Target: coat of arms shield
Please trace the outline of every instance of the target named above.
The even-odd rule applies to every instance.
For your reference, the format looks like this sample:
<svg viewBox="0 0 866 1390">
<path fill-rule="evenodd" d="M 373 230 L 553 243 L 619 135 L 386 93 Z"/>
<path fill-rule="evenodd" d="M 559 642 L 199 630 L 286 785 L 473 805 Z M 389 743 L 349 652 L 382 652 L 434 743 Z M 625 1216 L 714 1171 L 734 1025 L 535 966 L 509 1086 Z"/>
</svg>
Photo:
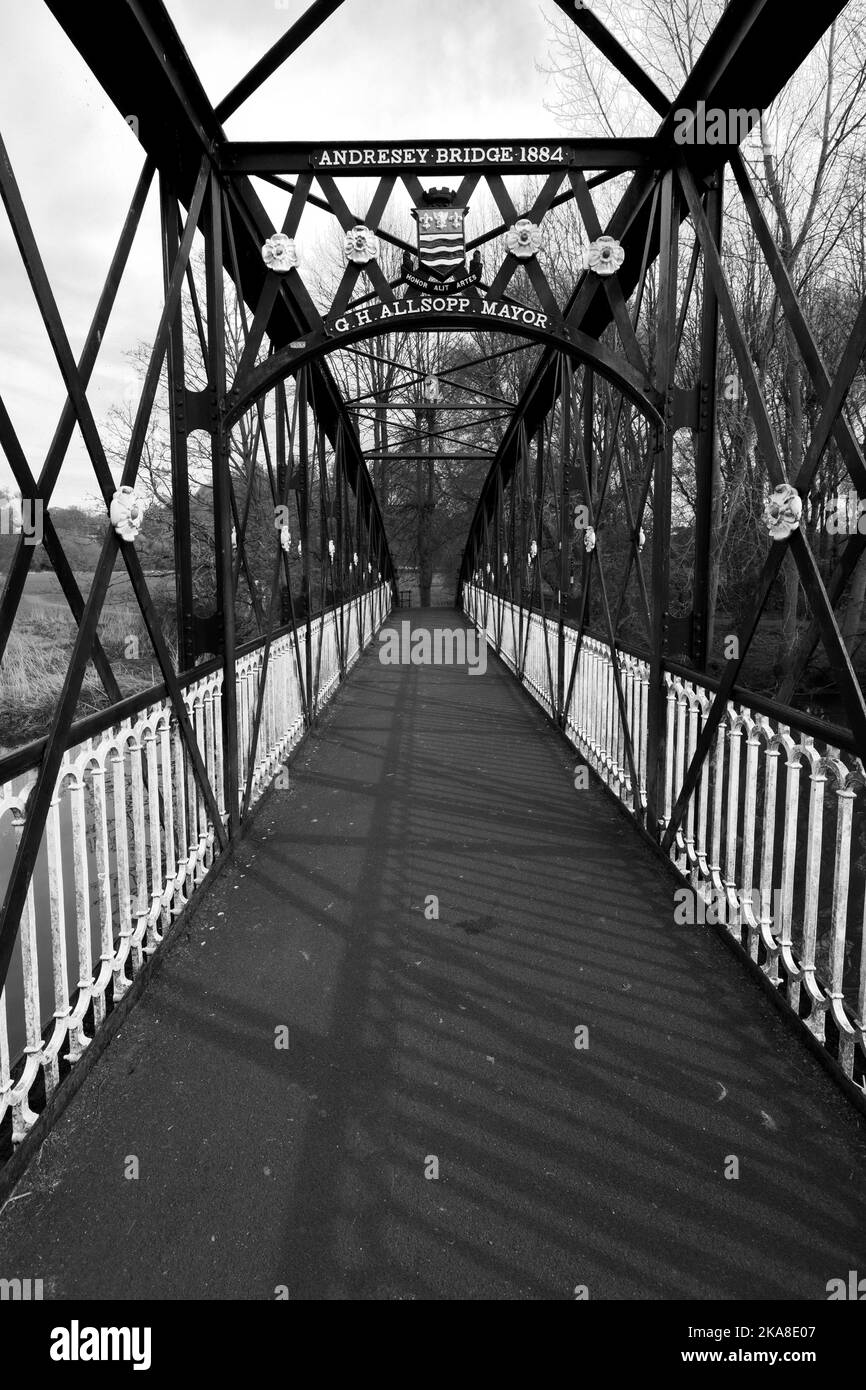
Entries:
<svg viewBox="0 0 866 1390">
<path fill-rule="evenodd" d="M 450 278 L 461 271 L 465 264 L 465 237 L 464 224 L 467 206 L 433 205 L 419 206 L 413 209 L 413 216 L 416 220 L 418 229 L 418 252 L 420 268 L 431 272 L 441 279 Z"/>
</svg>

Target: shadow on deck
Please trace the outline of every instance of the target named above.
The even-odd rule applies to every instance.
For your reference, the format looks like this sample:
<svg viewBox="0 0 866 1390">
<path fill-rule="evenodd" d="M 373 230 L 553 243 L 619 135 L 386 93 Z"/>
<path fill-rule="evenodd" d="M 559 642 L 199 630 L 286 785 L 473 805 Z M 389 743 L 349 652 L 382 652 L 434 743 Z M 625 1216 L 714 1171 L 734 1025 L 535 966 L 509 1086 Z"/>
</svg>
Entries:
<svg viewBox="0 0 866 1390">
<path fill-rule="evenodd" d="M 293 764 L 288 791 L 274 791 L 131 1017 L 33 1161 L 0 1219 L 0 1276 L 44 1278 L 46 1298 L 271 1298 L 283 1286 L 292 1299 L 568 1299 L 584 1284 L 591 1299 L 826 1299 L 826 1281 L 866 1267 L 866 1135 L 861 1120 L 710 929 L 673 925 L 673 882 L 599 787 L 575 791 L 570 750 L 494 657 L 482 677 L 463 668 L 383 666 L 376 641 Z M 451 609 L 392 615 L 452 628 L 463 622 Z M 428 895 L 439 898 L 439 920 L 424 918 Z M 589 1028 L 589 1049 L 574 1048 L 577 1026 Z M 739 1179 L 724 1177 L 730 1155 L 739 1159 Z M 279 1028 L 289 1028 L 289 1049 L 274 1046 Z"/>
</svg>

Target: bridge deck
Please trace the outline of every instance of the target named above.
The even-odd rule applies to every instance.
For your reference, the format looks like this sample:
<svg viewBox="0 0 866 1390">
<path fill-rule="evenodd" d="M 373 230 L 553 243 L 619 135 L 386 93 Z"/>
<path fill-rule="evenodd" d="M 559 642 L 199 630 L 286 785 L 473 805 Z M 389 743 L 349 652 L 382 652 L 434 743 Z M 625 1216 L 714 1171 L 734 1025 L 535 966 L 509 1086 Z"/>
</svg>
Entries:
<svg viewBox="0 0 866 1390">
<path fill-rule="evenodd" d="M 46 1297 L 269 1298 L 284 1285 L 292 1298 L 571 1298 L 578 1284 L 598 1298 L 825 1298 L 826 1281 L 866 1267 L 866 1139 L 860 1120 L 710 929 L 673 926 L 673 883 L 600 789 L 574 790 L 570 750 L 493 659 L 483 677 L 448 667 L 388 667 L 366 654 L 318 732 L 300 748 L 287 791 L 276 791 L 126 1025 L 53 1132 L 0 1219 L 0 1276 L 44 1277 Z M 425 896 L 439 896 L 439 921 L 424 919 Z M 739 1157 L 740 1179 L 724 1178 L 727 1155 Z M 589 1026 L 589 1050 L 572 1045 L 579 1024 Z M 453 611 L 428 612 L 422 617 L 454 627 Z M 289 1026 L 289 1050 L 274 1047 L 277 1026 Z M 138 1181 L 123 1176 L 129 1155 L 139 1159 Z M 438 1157 L 439 1181 L 424 1178 L 428 1157 Z"/>
</svg>

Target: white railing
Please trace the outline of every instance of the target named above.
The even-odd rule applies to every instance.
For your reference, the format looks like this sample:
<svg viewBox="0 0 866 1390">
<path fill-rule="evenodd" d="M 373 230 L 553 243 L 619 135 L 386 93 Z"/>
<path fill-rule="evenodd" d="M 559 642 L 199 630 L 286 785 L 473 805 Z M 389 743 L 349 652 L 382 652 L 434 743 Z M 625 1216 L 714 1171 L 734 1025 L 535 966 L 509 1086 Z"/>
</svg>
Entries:
<svg viewBox="0 0 866 1390">
<path fill-rule="evenodd" d="M 723 923 L 849 1077 L 862 1084 L 866 1046 L 866 778 L 860 759 L 773 717 L 729 700 L 671 849 L 671 860 L 694 895 L 702 921 Z M 563 723 L 567 736 L 599 776 L 643 824 L 647 800 L 648 662 L 617 649 L 625 717 L 623 723 L 609 646 L 585 634 Z M 482 588 L 465 586 L 464 609 L 539 703 L 551 714 L 555 703 L 557 625 Z M 663 749 L 663 806 L 659 821 L 659 837 L 668 825 L 714 697 L 712 689 L 665 669 L 666 715 Z M 577 634 L 565 627 L 565 692 L 569 687 Z M 628 728 L 639 789 L 636 799 L 623 729 Z"/>
<path fill-rule="evenodd" d="M 6 986 L 0 996 L 0 1124 L 11 1109 L 13 1143 L 20 1143 L 38 1117 L 30 1105 L 40 1079 L 48 1099 L 60 1081 L 61 1061 L 77 1062 L 113 1004 L 125 994 L 145 959 L 157 950 L 165 931 L 206 878 L 218 853 L 215 832 L 170 704 L 162 700 L 70 747 L 64 755 Z M 284 632 L 272 641 L 251 783 L 250 803 L 257 801 L 304 730 L 302 689 L 293 634 Z M 390 608 L 390 590 L 384 584 L 310 623 L 310 648 L 316 711 L 333 695 L 340 681 L 342 649 L 347 671 L 378 630 Z M 227 825 L 224 788 L 221 670 L 213 671 L 185 686 L 184 699 L 223 823 Z M 265 650 L 263 642 L 240 656 L 236 662 L 239 804 L 244 796 Z M 0 787 L 0 888 L 5 889 L 37 771 L 36 765 Z M 298 632 L 303 670 L 306 626 Z"/>
</svg>

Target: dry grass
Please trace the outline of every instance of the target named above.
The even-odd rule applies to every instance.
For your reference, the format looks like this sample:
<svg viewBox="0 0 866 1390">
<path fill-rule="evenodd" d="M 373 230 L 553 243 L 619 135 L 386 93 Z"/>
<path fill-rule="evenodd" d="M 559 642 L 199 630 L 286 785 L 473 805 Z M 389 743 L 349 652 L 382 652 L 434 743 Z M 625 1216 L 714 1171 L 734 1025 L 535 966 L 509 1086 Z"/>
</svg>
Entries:
<svg viewBox="0 0 866 1390">
<path fill-rule="evenodd" d="M 70 618 L 49 607 L 18 615 L 0 667 L 0 755 L 48 732 L 67 673 L 76 630 Z M 152 685 L 154 679 L 149 643 L 137 613 L 124 605 L 107 608 L 99 627 L 100 638 L 123 695 L 128 695 Z M 108 698 L 91 661 L 86 670 L 76 710 L 76 718 L 107 707 Z M 135 655 L 137 641 L 140 657 Z"/>
</svg>

